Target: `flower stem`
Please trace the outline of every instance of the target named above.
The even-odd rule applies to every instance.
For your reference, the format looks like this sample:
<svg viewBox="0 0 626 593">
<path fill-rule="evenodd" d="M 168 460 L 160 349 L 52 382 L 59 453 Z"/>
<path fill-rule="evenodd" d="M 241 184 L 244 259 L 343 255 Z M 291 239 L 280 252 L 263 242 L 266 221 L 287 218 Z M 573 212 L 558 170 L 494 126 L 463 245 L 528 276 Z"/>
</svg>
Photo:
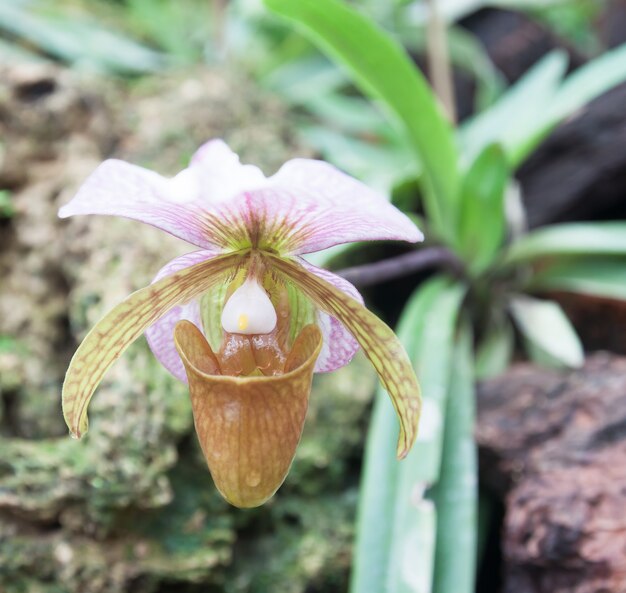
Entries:
<svg viewBox="0 0 626 593">
<path fill-rule="evenodd" d="M 464 266 L 460 259 L 451 251 L 443 247 L 431 247 L 408 253 L 377 262 L 346 268 L 335 272 L 358 287 L 369 286 L 435 267 L 445 268 L 451 271 L 456 275 L 461 275 L 464 270 Z"/>
<path fill-rule="evenodd" d="M 433 87 L 452 123 L 456 121 L 456 113 L 453 78 L 449 57 L 446 22 L 437 5 L 438 0 L 429 0 L 428 4 L 430 12 L 430 16 L 427 33 L 429 71 Z"/>
</svg>

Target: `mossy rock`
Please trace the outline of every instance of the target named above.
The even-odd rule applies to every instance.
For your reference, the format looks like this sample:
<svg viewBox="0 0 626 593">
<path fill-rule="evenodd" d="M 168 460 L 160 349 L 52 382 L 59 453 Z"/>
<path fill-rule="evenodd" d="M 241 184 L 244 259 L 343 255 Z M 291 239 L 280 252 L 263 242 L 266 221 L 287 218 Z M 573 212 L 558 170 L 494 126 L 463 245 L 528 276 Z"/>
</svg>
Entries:
<svg viewBox="0 0 626 593">
<path fill-rule="evenodd" d="M 163 593 L 171 591 L 287 593 L 346 590 L 363 439 L 375 377 L 363 356 L 336 373 L 316 377 L 304 434 L 290 474 L 277 495 L 261 508 L 242 512 L 229 506 L 218 496 L 196 442 L 187 390 L 157 364 L 141 338 L 109 372 L 90 405 L 90 431 L 82 441 L 70 440 L 61 414 L 60 391 L 64 372 L 78 343 L 97 319 L 131 292 L 147 284 L 165 262 L 193 248 L 154 229 L 133 222 L 104 217 L 85 217 L 60 222 L 55 213 L 103 158 L 115 155 L 169 174 L 178 171 L 198 145 L 211 137 L 224 137 L 249 162 L 260 164 L 269 174 L 290 157 L 311 155 L 296 140 L 287 109 L 248 80 L 228 72 L 200 70 L 152 81 L 131 91 L 102 82 L 78 83 L 68 71 L 47 71 L 57 84 L 32 107 L 38 112 L 14 125 L 0 120 L 0 133 L 7 139 L 5 164 L 20 162 L 19 172 L 0 168 L 0 179 L 12 184 L 13 217 L 0 221 L 0 275 L 3 279 L 0 307 L 0 590 L 7 593 Z M 26 106 L 9 104 L 20 72 L 10 71 L 0 80 L 0 112 L 20 117 Z M 67 117 L 77 120 L 55 122 L 60 134 L 49 136 L 28 128 L 43 120 Z M 36 146 L 10 140 L 17 134 L 38 140 Z"/>
</svg>

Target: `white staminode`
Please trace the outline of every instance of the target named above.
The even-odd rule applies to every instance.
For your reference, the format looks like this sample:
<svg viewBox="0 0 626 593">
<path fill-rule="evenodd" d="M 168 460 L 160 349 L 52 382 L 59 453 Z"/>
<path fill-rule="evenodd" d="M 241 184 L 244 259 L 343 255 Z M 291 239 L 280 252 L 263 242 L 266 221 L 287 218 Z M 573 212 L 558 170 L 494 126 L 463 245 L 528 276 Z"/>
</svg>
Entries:
<svg viewBox="0 0 626 593">
<path fill-rule="evenodd" d="M 277 314 L 265 290 L 253 279 L 247 278 L 240 287 L 235 290 L 226 303 L 222 313 L 221 322 L 224 330 L 231 333 L 251 335 L 272 333 L 277 323 Z"/>
</svg>

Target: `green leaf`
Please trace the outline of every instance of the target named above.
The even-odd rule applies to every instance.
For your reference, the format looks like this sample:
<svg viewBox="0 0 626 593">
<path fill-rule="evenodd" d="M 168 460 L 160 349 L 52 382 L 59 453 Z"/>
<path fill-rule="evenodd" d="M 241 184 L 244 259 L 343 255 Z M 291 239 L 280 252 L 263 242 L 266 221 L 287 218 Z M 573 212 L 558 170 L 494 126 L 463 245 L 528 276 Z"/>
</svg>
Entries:
<svg viewBox="0 0 626 593">
<path fill-rule="evenodd" d="M 15 208 L 12 202 L 11 196 L 11 192 L 8 190 L 0 190 L 0 219 L 5 218 L 12 218 L 15 214 Z"/>
<path fill-rule="evenodd" d="M 472 335 L 469 324 L 462 324 L 453 357 L 452 372 L 448 398 L 445 425 L 441 474 L 434 496 L 437 515 L 437 538 L 433 593 L 473 593 L 475 586 L 477 551 L 477 510 L 478 504 L 477 453 L 474 438 L 475 401 L 472 350 Z"/>
<path fill-rule="evenodd" d="M 108 30 L 93 22 L 64 18 L 60 13 L 55 16 L 36 15 L 28 5 L 21 6 L 3 2 L 0 5 L 0 27 L 25 40 L 46 53 L 83 69 L 110 71 L 125 74 L 133 74 L 157 71 L 166 65 L 165 56 L 135 42 L 128 38 Z"/>
<path fill-rule="evenodd" d="M 0 38 L 0 63 L 6 64 L 25 63 L 45 63 L 49 61 L 34 51 L 30 51 L 25 48 L 19 46 L 15 43 L 6 41 Z"/>
<path fill-rule="evenodd" d="M 515 264 L 540 258 L 571 255 L 626 255 L 626 222 L 617 222 L 569 223 L 548 226 L 532 232 L 521 238 L 510 246 L 505 255 L 504 264 Z"/>
<path fill-rule="evenodd" d="M 484 8 L 492 8 L 496 7 L 512 9 L 521 11 L 533 8 L 547 8 L 553 5 L 559 5 L 569 0 L 440 0 L 440 12 L 442 17 L 446 22 L 451 23 L 461 19 Z M 424 2 L 414 3 L 413 17 L 416 23 L 426 25 L 430 16 L 427 7 Z"/>
<path fill-rule="evenodd" d="M 510 164 L 514 168 L 520 165 L 545 137 L 555 125 L 581 108 L 590 101 L 626 80 L 626 44 L 607 53 L 579 69 L 562 82 L 567 62 L 565 54 L 559 51 L 548 54 L 521 79 L 507 91 L 493 107 L 469 120 L 460 131 L 464 157 L 471 159 L 483 147 L 491 142 L 500 142 L 505 148 Z"/>
<path fill-rule="evenodd" d="M 401 47 L 369 19 L 339 0 L 265 0 L 265 4 L 275 12 L 292 20 L 335 60 L 346 68 L 363 91 L 382 103 L 401 124 L 412 146 L 424 167 L 424 186 L 427 210 L 433 223 L 445 235 L 450 236 L 456 225 L 459 180 L 457 166 L 457 153 L 452 129 L 424 78 Z"/>
<path fill-rule="evenodd" d="M 122 14 L 124 19 L 131 23 L 142 39 L 148 39 L 181 62 L 196 63 L 202 60 L 203 56 L 207 51 L 207 39 L 211 37 L 214 27 L 212 20 L 211 5 L 203 0 L 179 0 L 175 2 L 170 2 L 166 0 L 128 0 L 125 4 Z"/>
<path fill-rule="evenodd" d="M 444 276 L 436 276 L 424 284 L 424 290 L 432 291 L 436 296 L 414 329 L 417 335 L 413 358 L 416 371 L 419 375 L 423 393 L 423 420 L 416 444 L 407 458 L 407 462 L 402 464 L 400 472 L 409 474 L 412 479 L 427 484 L 432 484 L 437 481 L 440 470 L 444 420 L 454 335 L 457 317 L 466 291 L 465 284 L 450 281 Z"/>
<path fill-rule="evenodd" d="M 581 343 L 575 331 L 560 306 L 553 301 L 540 300 L 525 296 L 512 297 L 510 304 L 511 313 L 518 327 L 527 340 L 531 354 L 537 351 L 544 352 L 551 358 L 569 367 L 580 367 L 585 359 Z"/>
<path fill-rule="evenodd" d="M 532 135 L 528 135 L 526 143 L 520 143 L 512 153 L 511 162 L 516 166 L 525 160 L 554 127 L 566 118 L 572 115 L 592 100 L 625 81 L 626 77 L 626 44 L 609 52 L 578 69 L 563 82 L 546 104 L 546 108 L 539 114 Z"/>
<path fill-rule="evenodd" d="M 591 257 L 583 259 L 576 258 L 561 260 L 543 269 L 536 275 L 531 280 L 528 288 L 534 290 L 559 290 L 615 299 L 626 300 L 626 258 L 595 258 Z"/>
<path fill-rule="evenodd" d="M 512 156 L 543 130 L 543 125 L 538 125 L 543 121 L 546 108 L 554 94 L 566 70 L 567 58 L 564 52 L 554 51 L 543 58 L 516 83 L 488 110 L 478 114 L 467 121 L 460 130 L 460 136 L 463 158 L 470 162 L 489 144 L 498 143 L 502 145 L 511 163 L 517 160 Z"/>
<path fill-rule="evenodd" d="M 568 77 L 559 89 L 550 107 L 547 125 L 552 125 L 572 114 L 590 101 L 626 80 L 626 43 L 606 53 L 581 67 Z"/>
<path fill-rule="evenodd" d="M 28 353 L 27 347 L 21 342 L 12 336 L 4 334 L 0 334 L 0 354 L 24 354 Z"/>
<path fill-rule="evenodd" d="M 509 176 L 509 171 L 504 152 L 499 145 L 489 145 L 481 152 L 472 165 L 463 180 L 461 196 L 461 212 L 457 237 L 457 249 L 461 257 L 467 261 L 471 272 L 480 273 L 491 263 L 499 252 L 505 235 L 506 225 L 504 202 L 505 192 Z"/>
<path fill-rule="evenodd" d="M 420 172 L 417 163 L 411 157 L 409 149 L 405 146 L 382 142 L 377 144 L 364 141 L 333 130 L 327 127 L 317 126 L 311 126 L 301 129 L 302 134 L 308 143 L 320 151 L 325 158 L 343 170 L 363 181 L 368 185 L 377 189 L 386 195 L 390 195 L 391 191 L 398 181 L 414 177 Z"/>
<path fill-rule="evenodd" d="M 421 285 L 411 298 L 404 311 L 398 329 L 399 337 L 412 359 L 420 361 L 418 366 L 425 375 L 421 380 L 424 396 L 423 415 L 417 442 L 405 460 L 399 463 L 395 461 L 395 441 L 398 431 L 395 413 L 383 391 L 377 397 L 367 441 L 357 520 L 357 531 L 350 593 L 373 593 L 418 590 L 429 591 L 434 560 L 435 534 L 435 517 L 432 502 L 424 499 L 416 500 L 416 492 L 438 479 L 443 435 L 443 422 L 456 317 L 465 288 L 439 275 Z"/>
<path fill-rule="evenodd" d="M 479 344 L 476 352 L 475 363 L 475 374 L 478 379 L 484 379 L 492 377 L 502 373 L 508 368 L 513 354 L 514 344 L 514 332 L 508 319 L 503 319 L 499 322 L 492 321 L 487 327 L 487 330 Z"/>
<path fill-rule="evenodd" d="M 299 104 L 305 104 L 315 95 L 325 95 L 336 92 L 347 83 L 346 75 L 322 55 L 308 56 L 290 60 L 276 67 L 264 77 L 263 83 L 292 103 Z"/>
<path fill-rule="evenodd" d="M 376 135 L 388 134 L 395 132 L 383 118 L 382 114 L 363 98 L 345 96 L 336 92 L 320 94 L 319 90 L 301 102 L 312 113 L 329 124 L 332 128 L 355 134 Z"/>
<path fill-rule="evenodd" d="M 383 389 L 379 388 L 375 401 L 365 449 L 365 459 L 361 482 L 357 521 L 357 529 L 350 590 L 351 593 L 377 593 L 384 590 L 393 534 L 392 516 L 397 492 L 397 478 L 400 465 L 395 460 L 395 444 L 398 432 L 397 422 L 393 408 Z M 439 292 L 438 287 L 417 290 L 403 311 L 397 331 L 398 337 L 411 357 L 414 352 L 417 334 L 414 330 Z"/>
<path fill-rule="evenodd" d="M 472 33 L 459 26 L 450 26 L 447 30 L 448 49 L 451 63 L 455 70 L 463 71 L 472 78 L 476 88 L 476 103 L 479 109 L 483 110 L 493 103 L 502 93 L 506 87 L 506 80 L 496 67 L 478 38 Z M 399 19 L 394 25 L 394 33 L 396 37 L 411 54 L 424 55 L 428 52 L 428 45 L 427 22 L 416 24 L 412 19 Z"/>
</svg>

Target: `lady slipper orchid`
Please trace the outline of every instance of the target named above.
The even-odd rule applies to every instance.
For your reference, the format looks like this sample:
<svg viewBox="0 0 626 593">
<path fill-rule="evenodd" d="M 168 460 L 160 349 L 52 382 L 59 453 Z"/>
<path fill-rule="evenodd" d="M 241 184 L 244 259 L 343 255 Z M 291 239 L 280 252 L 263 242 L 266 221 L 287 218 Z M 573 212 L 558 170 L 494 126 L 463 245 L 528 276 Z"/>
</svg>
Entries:
<svg viewBox="0 0 626 593">
<path fill-rule="evenodd" d="M 224 142 L 216 139 L 199 148 L 188 167 L 170 179 L 120 160 L 109 160 L 100 165 L 58 215 L 63 218 L 79 214 L 101 214 L 122 216 L 148 223 L 201 248 L 173 260 L 163 267 L 150 286 L 134 292 L 96 324 L 80 345 L 69 366 L 63 388 L 63 413 L 72 435 L 79 439 L 88 429 L 87 406 L 104 373 L 135 339 L 144 333 L 155 356 L 176 378 L 189 383 L 196 432 L 216 486 L 227 500 L 238 507 L 259 506 L 275 493 L 287 474 L 301 436 L 314 372 L 332 371 L 348 363 L 361 345 L 391 398 L 401 424 L 397 455 L 404 458 L 415 440 L 421 404 L 419 387 L 406 353 L 391 329 L 363 306 L 361 297 L 353 285 L 335 274 L 309 264 L 301 255 L 351 241 L 391 239 L 418 242 L 423 237 L 413 223 L 380 195 L 326 163 L 307 159 L 292 159 L 267 179 L 257 167 L 242 164 Z"/>
</svg>

